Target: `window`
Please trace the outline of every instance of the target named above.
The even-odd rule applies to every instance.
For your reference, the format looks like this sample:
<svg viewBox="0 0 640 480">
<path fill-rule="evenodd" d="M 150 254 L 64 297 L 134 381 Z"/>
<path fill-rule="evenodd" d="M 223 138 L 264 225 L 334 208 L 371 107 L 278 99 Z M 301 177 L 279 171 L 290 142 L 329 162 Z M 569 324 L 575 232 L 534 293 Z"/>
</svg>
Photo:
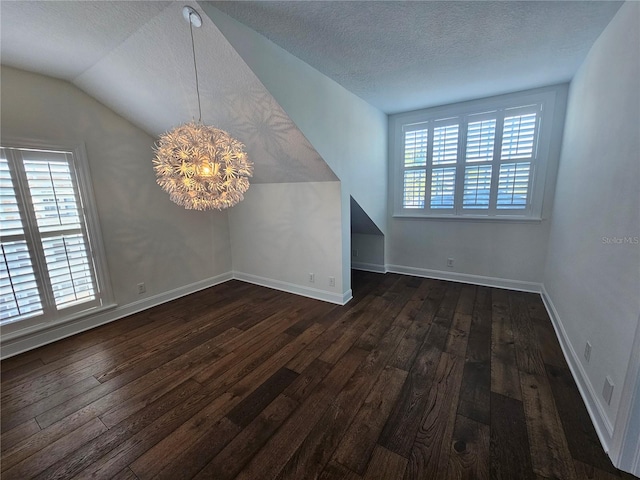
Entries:
<svg viewBox="0 0 640 480">
<path fill-rule="evenodd" d="M 109 296 L 106 290 L 104 263 L 99 243 L 99 235 L 96 218 L 89 219 L 87 212 L 92 212 L 90 189 L 77 166 L 83 158 L 82 149 L 61 150 L 2 146 L 0 150 L 0 218 L 2 229 L 0 268 L 0 325 L 4 326 L 29 319 L 44 320 L 57 320 L 104 305 Z"/>
<path fill-rule="evenodd" d="M 554 88 L 531 94 L 511 95 L 462 104 L 391 116 L 391 137 L 395 166 L 395 202 L 394 214 L 398 216 L 466 217 L 487 218 L 540 218 L 544 191 L 544 180 L 555 94 Z"/>
</svg>

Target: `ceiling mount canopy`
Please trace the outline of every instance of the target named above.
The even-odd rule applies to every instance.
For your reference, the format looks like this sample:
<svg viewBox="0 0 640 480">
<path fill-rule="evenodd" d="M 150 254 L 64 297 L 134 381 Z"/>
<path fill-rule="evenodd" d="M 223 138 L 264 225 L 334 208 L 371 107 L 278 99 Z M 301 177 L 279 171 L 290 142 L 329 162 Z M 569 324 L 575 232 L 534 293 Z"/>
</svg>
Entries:
<svg viewBox="0 0 640 480">
<path fill-rule="evenodd" d="M 203 210 L 217 209 L 222 210 L 233 206 L 242 201 L 250 185 L 249 180 L 253 172 L 253 164 L 248 158 L 243 144 L 224 131 L 202 123 L 202 117 L 193 28 L 202 26 L 202 18 L 196 10 L 189 6 L 185 6 L 182 11 L 184 19 L 189 22 L 195 75 L 199 117 L 197 122 L 193 121 L 179 126 L 161 136 L 155 148 L 156 156 L 153 161 L 158 183 L 170 196 L 171 201 L 188 209 Z"/>
<path fill-rule="evenodd" d="M 195 9 L 190 6 L 184 6 L 182 11 L 183 13 L 183 17 L 194 26 L 198 28 L 202 26 L 202 19 L 199 13 Z"/>
</svg>

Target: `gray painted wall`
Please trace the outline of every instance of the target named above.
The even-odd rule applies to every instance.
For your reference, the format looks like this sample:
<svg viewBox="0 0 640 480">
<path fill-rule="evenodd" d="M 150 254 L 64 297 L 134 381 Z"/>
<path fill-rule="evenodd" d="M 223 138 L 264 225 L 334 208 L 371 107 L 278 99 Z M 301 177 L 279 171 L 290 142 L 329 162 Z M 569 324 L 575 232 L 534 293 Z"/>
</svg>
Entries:
<svg viewBox="0 0 640 480">
<path fill-rule="evenodd" d="M 78 332 L 230 278 L 236 273 L 237 278 L 342 304 L 351 297 L 350 286 L 344 282 L 342 240 L 343 204 L 340 183 L 335 181 L 294 183 L 252 184 L 245 201 L 233 212 L 234 249 L 230 242 L 229 212 L 192 212 L 173 204 L 156 183 L 152 165 L 154 138 L 67 82 L 3 66 L 2 71 L 2 137 L 30 138 L 65 144 L 85 144 L 103 237 L 108 268 L 117 308 L 59 325 L 3 343 L 3 355 L 10 355 Z M 303 136 L 285 139 L 292 147 L 311 148 Z M 137 294 L 137 285 L 140 281 L 146 284 L 146 294 Z M 316 274 L 316 281 L 311 285 L 307 273 Z M 288 157 L 283 160 L 284 168 L 294 160 Z M 330 286 L 329 277 L 335 278 L 335 284 Z"/>
<path fill-rule="evenodd" d="M 209 4 L 202 2 L 201 6 L 259 79 L 338 177 L 342 185 L 341 197 L 342 207 L 342 284 L 345 292 L 350 289 L 350 195 L 354 198 L 383 233 L 386 228 L 387 167 L 387 116 L 327 77 L 249 28 L 236 21 Z"/>
<path fill-rule="evenodd" d="M 446 219 L 393 217 L 393 196 L 389 195 L 389 214 L 385 256 L 388 269 L 392 271 L 521 289 L 539 291 L 542 280 L 550 225 L 549 219 L 553 200 L 562 139 L 566 105 L 567 85 L 558 87 L 552 119 L 549 153 L 547 162 L 541 221 L 515 221 L 456 218 Z M 394 177 L 394 154 L 390 148 L 389 177 Z M 454 258 L 453 268 L 447 266 L 447 258 Z"/>
<path fill-rule="evenodd" d="M 341 230 L 340 182 L 315 182 L 311 183 L 266 184 L 252 185 L 245 196 L 245 200 L 229 210 L 229 219 L 232 242 L 233 269 L 237 278 L 339 303 L 343 303 Z M 314 282 L 309 282 L 308 273 L 314 273 Z M 335 286 L 330 286 L 329 277 L 335 278 Z"/>
<path fill-rule="evenodd" d="M 145 281 L 148 296 L 231 270 L 230 248 L 227 216 L 225 212 L 204 213 L 187 211 L 169 201 L 168 197 L 156 184 L 152 164 L 154 139 L 69 83 L 51 78 L 2 66 L 2 134 L 76 143 L 85 142 L 112 283 L 117 302 L 122 305 L 139 299 L 136 283 Z"/>
<path fill-rule="evenodd" d="M 620 406 L 622 388 L 630 360 L 640 358 L 640 352 L 631 353 L 640 310 L 640 154 L 640 57 L 637 52 L 640 41 L 640 2 L 626 2 L 594 45 L 581 68 L 571 83 L 565 131 L 544 276 L 545 288 L 570 345 L 578 368 L 585 377 L 587 388 L 594 397 L 595 407 L 605 418 L 605 428 L 609 430 L 615 422 Z M 610 377 L 615 385 L 611 404 L 607 405 L 601 395 L 606 375 Z M 590 363 L 584 360 L 583 353 L 586 340 L 593 345 Z"/>
<path fill-rule="evenodd" d="M 385 269 L 384 255 L 385 239 L 384 235 L 366 234 L 352 232 L 351 239 L 351 256 L 352 268 L 362 270 L 384 273 Z"/>
<path fill-rule="evenodd" d="M 152 165 L 154 139 L 106 107 L 67 82 L 2 66 L 1 72 L 2 90 L 2 135 L 51 141 L 52 143 L 85 144 L 103 237 L 111 283 L 116 302 L 120 307 L 231 272 L 231 252 L 227 213 L 221 212 L 207 213 L 188 211 L 172 203 L 156 183 Z M 137 287 L 138 282 L 146 282 L 146 293 L 138 296 Z"/>
</svg>

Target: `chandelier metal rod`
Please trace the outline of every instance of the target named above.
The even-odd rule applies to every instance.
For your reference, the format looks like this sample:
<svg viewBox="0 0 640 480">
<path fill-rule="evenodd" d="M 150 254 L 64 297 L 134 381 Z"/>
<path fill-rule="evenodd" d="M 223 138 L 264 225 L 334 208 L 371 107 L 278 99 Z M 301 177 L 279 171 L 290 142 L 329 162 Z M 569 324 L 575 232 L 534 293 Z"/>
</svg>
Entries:
<svg viewBox="0 0 640 480">
<path fill-rule="evenodd" d="M 201 122 L 202 114 L 201 109 L 201 105 L 199 89 L 199 85 L 197 68 L 195 48 L 193 32 L 193 24 L 192 17 L 193 13 L 191 11 L 189 14 L 190 33 L 191 37 L 192 49 L 194 65 L 196 86 L 198 105 L 199 113 L 199 117 L 198 122 Z"/>
</svg>

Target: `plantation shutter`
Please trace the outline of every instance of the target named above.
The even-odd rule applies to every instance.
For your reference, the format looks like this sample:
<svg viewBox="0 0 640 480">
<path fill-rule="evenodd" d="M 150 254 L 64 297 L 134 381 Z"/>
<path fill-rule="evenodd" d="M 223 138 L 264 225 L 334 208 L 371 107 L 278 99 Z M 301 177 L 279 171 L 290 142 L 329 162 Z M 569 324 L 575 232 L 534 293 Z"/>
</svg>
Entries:
<svg viewBox="0 0 640 480">
<path fill-rule="evenodd" d="M 495 113 L 493 118 L 479 118 L 475 116 L 470 118 L 467 125 L 463 197 L 462 205 L 464 209 L 474 209 L 487 210 L 490 205 L 490 193 L 491 189 L 494 153 L 494 146 L 496 134 L 496 122 Z"/>
<path fill-rule="evenodd" d="M 496 208 L 504 210 L 517 210 L 527 208 L 530 200 L 532 164 L 534 158 L 538 118 L 537 112 L 531 112 L 526 109 L 515 109 L 506 112 L 503 125 L 502 143 L 500 157 L 500 167 L 498 180 Z"/>
<path fill-rule="evenodd" d="M 525 106 L 491 109 L 448 117 L 435 117 L 418 123 L 403 125 L 402 150 L 403 158 L 401 176 L 402 186 L 401 209 L 418 211 L 437 216 L 461 215 L 476 216 L 528 216 L 532 214 L 533 179 L 537 163 L 538 138 L 541 118 L 542 104 L 531 104 Z"/>
<path fill-rule="evenodd" d="M 456 165 L 458 158 L 458 148 L 459 124 L 443 124 L 436 122 L 434 127 L 433 150 L 431 161 L 430 204 L 431 209 L 453 209 L 455 204 Z"/>
<path fill-rule="evenodd" d="M 64 309 L 66 314 L 100 305 L 99 291 L 73 159 L 72 152 L 3 148 L 0 166 L 2 194 L 0 217 L 2 221 L 2 268 L 0 308 L 1 312 L 0 322 L 4 324 L 47 313 L 54 315 Z"/>
<path fill-rule="evenodd" d="M 0 317 L 1 321 L 16 319 L 43 313 L 41 298 L 32 263 L 18 206 L 18 201 L 11 177 L 9 166 L 4 149 L 2 149 L 0 159 L 0 220 L 2 228 L 2 241 L 0 245 L 2 253 L 2 261 L 0 267 Z"/>
<path fill-rule="evenodd" d="M 414 128 L 404 132 L 403 192 L 402 204 L 404 208 L 424 208 L 425 203 L 427 162 L 429 129 L 421 127 Z"/>
</svg>

